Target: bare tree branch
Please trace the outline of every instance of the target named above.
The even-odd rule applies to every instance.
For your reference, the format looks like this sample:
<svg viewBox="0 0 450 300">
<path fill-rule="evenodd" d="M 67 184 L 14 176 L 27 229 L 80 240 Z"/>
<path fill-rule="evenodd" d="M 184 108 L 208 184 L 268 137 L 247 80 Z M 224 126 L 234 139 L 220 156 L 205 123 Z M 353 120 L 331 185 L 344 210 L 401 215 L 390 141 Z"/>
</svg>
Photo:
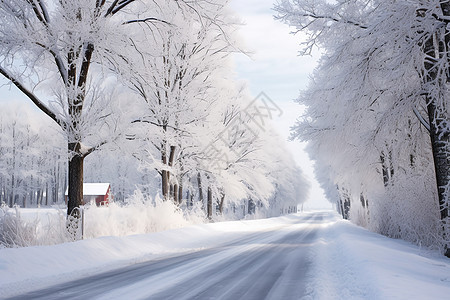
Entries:
<svg viewBox="0 0 450 300">
<path fill-rule="evenodd" d="M 160 22 L 168 25 L 172 25 L 172 24 L 168 22 L 157 18 L 149 17 L 150 18 L 140 19 L 131 20 L 121 23 L 125 25 L 127 24 L 138 23 L 154 22 L 152 21 L 155 21 Z"/>
<path fill-rule="evenodd" d="M 34 93 L 29 90 L 20 82 L 12 75 L 6 70 L 2 67 L 0 65 L 0 74 L 1 74 L 8 79 L 23 93 L 43 112 L 47 115 L 59 125 L 64 128 L 65 127 L 65 123 L 58 118 L 54 112 L 49 109 Z"/>
<path fill-rule="evenodd" d="M 108 9 L 105 15 L 105 17 L 110 15 L 114 15 L 115 14 L 128 5 L 135 1 L 136 0 L 115 0 Z"/>
<path fill-rule="evenodd" d="M 189 133 L 189 132 L 173 126 L 164 124 L 160 124 L 155 122 L 146 120 L 139 119 L 131 122 L 132 124 L 137 123 L 145 123 L 153 125 L 159 127 L 164 128 L 162 127 L 169 128 L 170 128 L 176 131 L 182 132 L 185 133 Z"/>
</svg>

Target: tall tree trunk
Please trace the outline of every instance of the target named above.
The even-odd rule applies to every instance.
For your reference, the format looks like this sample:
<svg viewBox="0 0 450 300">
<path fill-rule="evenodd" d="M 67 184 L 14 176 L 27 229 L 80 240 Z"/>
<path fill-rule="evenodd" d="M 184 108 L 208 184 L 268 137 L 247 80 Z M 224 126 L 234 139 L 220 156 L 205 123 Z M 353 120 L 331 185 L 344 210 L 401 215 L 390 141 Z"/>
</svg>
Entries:
<svg viewBox="0 0 450 300">
<path fill-rule="evenodd" d="M 166 170 L 162 170 L 161 172 L 162 182 L 161 180 L 162 188 L 161 186 L 163 198 L 164 201 L 167 201 L 169 197 L 169 184 L 168 171 Z M 162 159 L 163 166 L 164 168 L 167 164 L 167 155 L 165 151 L 165 146 L 163 143 L 162 148 L 163 150 L 161 159 Z"/>
<path fill-rule="evenodd" d="M 223 214 L 223 208 L 225 197 L 225 193 L 222 193 L 221 198 L 219 205 L 219 208 L 220 214 Z"/>
<path fill-rule="evenodd" d="M 199 172 L 197 175 L 197 180 L 199 196 L 199 201 L 202 202 L 202 206 L 203 204 L 203 199 L 204 201 L 203 195 L 203 191 L 201 179 L 201 175 Z"/>
<path fill-rule="evenodd" d="M 49 192 L 49 185 L 47 180 L 46 184 L 45 195 L 45 206 L 48 206 Z"/>
<path fill-rule="evenodd" d="M 71 216 L 73 212 L 75 214 L 74 209 L 82 205 L 83 193 L 83 173 L 84 157 L 80 155 L 74 155 L 69 162 L 68 171 L 68 207 L 67 214 Z M 74 147 L 73 143 L 69 143 L 69 148 Z M 76 213 L 74 216 L 79 217 Z"/>
<path fill-rule="evenodd" d="M 36 195 L 36 206 L 39 207 L 41 206 L 42 200 L 41 198 L 42 194 L 42 187 L 41 187 L 37 190 Z"/>
<path fill-rule="evenodd" d="M 435 171 L 438 195 L 441 223 L 442 221 L 444 239 L 446 242 L 446 250 L 445 255 L 450 258 L 450 234 L 447 228 L 450 226 L 448 196 L 446 193 L 446 189 L 449 185 L 450 175 L 450 141 L 448 132 L 441 132 L 439 124 L 440 123 L 445 120 L 439 118 L 437 114 L 437 110 L 434 104 L 431 102 L 428 106 L 428 112 L 430 124 L 430 136 L 433 156 Z"/>
<path fill-rule="evenodd" d="M 386 156 L 385 151 L 381 151 L 380 158 L 382 167 L 382 171 L 384 186 L 387 187 L 389 183 L 393 184 L 392 181 L 394 175 L 394 171 L 392 155 L 392 151 L 390 150 L 385 150 L 387 151 L 387 155 Z M 386 149 L 390 148 L 386 143 Z"/>
<path fill-rule="evenodd" d="M 248 214 L 254 214 L 255 212 L 256 207 L 255 203 L 252 199 L 248 199 Z"/>
<path fill-rule="evenodd" d="M 169 199 L 171 195 L 170 176 L 170 171 L 166 170 L 162 170 L 161 172 L 162 182 L 162 192 L 164 200 L 165 201 L 169 200 Z M 163 166 L 167 166 L 171 167 L 173 166 L 173 162 L 174 160 L 176 147 L 174 146 L 170 146 L 169 158 L 168 156 L 167 158 L 166 147 L 166 143 L 165 141 L 162 145 L 162 160 Z"/>
<path fill-rule="evenodd" d="M 180 183 L 178 193 L 178 204 L 181 204 L 183 199 L 183 185 L 181 184 L 181 180 L 180 178 Z"/>
<path fill-rule="evenodd" d="M 168 164 L 169 167 L 172 168 L 174 163 L 175 151 L 176 147 L 174 146 L 170 146 L 170 150 Z M 176 191 L 174 186 L 170 184 L 170 177 L 171 175 L 169 170 L 167 173 L 167 179 L 171 189 L 170 193 L 170 197 L 171 195 L 176 203 L 177 199 L 178 198 L 174 195 L 178 192 Z"/>
<path fill-rule="evenodd" d="M 207 194 L 207 216 L 210 221 L 212 218 L 212 191 L 210 187 L 208 187 Z"/>
<path fill-rule="evenodd" d="M 382 151 L 380 157 L 381 164 L 382 170 L 382 174 L 384 186 L 387 187 L 389 183 L 389 177 L 388 168 L 386 164 L 384 151 Z"/>
<path fill-rule="evenodd" d="M 170 150 L 169 159 L 168 163 L 171 168 L 173 166 L 175 154 L 176 146 L 170 146 Z"/>
<path fill-rule="evenodd" d="M 13 172 L 11 176 L 11 186 L 10 203 L 10 207 L 13 207 L 14 206 L 15 192 L 15 179 L 14 172 L 15 172 L 13 169 Z"/>
<path fill-rule="evenodd" d="M 68 69 L 67 72 L 67 88 L 69 92 L 68 107 L 68 112 L 70 116 L 72 130 L 74 134 L 73 139 L 68 141 L 68 151 L 71 158 L 68 164 L 68 209 L 67 214 L 72 215 L 78 218 L 82 217 L 75 213 L 74 209 L 82 205 L 83 197 L 83 177 L 84 159 L 86 155 L 80 152 L 82 139 L 79 127 L 79 123 L 82 118 L 83 106 L 86 94 L 86 87 L 91 60 L 94 49 L 94 44 L 88 43 L 82 52 L 71 48 L 68 53 L 67 60 Z M 82 62 L 77 71 L 77 60 L 82 57 Z M 76 96 L 72 95 L 70 91 L 77 91 Z M 81 20 L 81 14 L 77 17 Z"/>
<path fill-rule="evenodd" d="M 448 108 L 443 105 L 447 102 L 445 99 L 437 99 L 433 97 L 446 97 L 446 87 L 449 83 L 450 79 L 448 75 L 448 70 L 442 70 L 435 62 L 441 59 L 448 59 L 448 47 L 450 40 L 449 32 L 446 30 L 443 40 L 436 32 L 430 39 L 426 41 L 424 51 L 427 57 L 424 62 L 424 66 L 427 73 L 425 77 L 425 83 L 435 88 L 434 94 L 428 94 L 426 98 L 427 104 L 427 110 L 430 128 L 430 135 L 435 171 L 441 222 L 443 229 L 443 238 L 446 243 L 445 248 L 445 255 L 450 258 L 450 249 L 449 234 L 447 230 L 449 223 L 448 199 L 446 199 L 445 189 L 449 185 L 450 175 L 450 143 L 449 134 L 446 130 L 444 124 L 449 121 L 449 115 Z M 447 1 L 440 4 L 444 16 L 450 17 L 450 3 Z"/>
<path fill-rule="evenodd" d="M 177 184 L 174 184 L 173 187 L 173 199 L 174 203 L 178 205 L 179 203 L 179 193 L 178 195 L 179 189 Z"/>
<path fill-rule="evenodd" d="M 163 200 L 166 201 L 168 200 L 169 196 L 169 192 L 168 175 L 168 171 L 164 170 L 161 172 L 162 180 L 162 188 Z"/>
</svg>

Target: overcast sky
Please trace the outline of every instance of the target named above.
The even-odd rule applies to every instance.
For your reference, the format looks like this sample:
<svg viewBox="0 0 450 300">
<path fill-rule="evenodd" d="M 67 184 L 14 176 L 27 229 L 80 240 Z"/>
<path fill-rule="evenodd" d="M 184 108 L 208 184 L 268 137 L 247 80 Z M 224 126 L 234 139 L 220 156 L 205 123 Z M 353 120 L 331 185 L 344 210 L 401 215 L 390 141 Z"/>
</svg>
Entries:
<svg viewBox="0 0 450 300">
<path fill-rule="evenodd" d="M 310 57 L 300 57 L 298 53 L 300 49 L 301 35 L 291 35 L 292 28 L 274 19 L 273 7 L 276 0 L 231 0 L 231 6 L 238 14 L 244 23 L 240 33 L 247 49 L 254 53 L 249 57 L 242 55 L 235 55 L 236 70 L 238 78 L 246 80 L 252 94 L 256 96 L 261 92 L 265 92 L 270 98 L 280 106 L 283 111 L 283 115 L 275 121 L 276 128 L 285 139 L 298 165 L 302 168 L 312 185 L 312 190 L 308 201 L 304 206 L 308 208 L 329 208 L 330 206 L 314 177 L 313 164 L 303 150 L 304 145 L 297 141 L 288 142 L 289 129 L 303 112 L 302 107 L 294 102 L 301 90 L 306 88 L 309 80 L 309 76 L 316 66 L 316 58 Z"/>
</svg>

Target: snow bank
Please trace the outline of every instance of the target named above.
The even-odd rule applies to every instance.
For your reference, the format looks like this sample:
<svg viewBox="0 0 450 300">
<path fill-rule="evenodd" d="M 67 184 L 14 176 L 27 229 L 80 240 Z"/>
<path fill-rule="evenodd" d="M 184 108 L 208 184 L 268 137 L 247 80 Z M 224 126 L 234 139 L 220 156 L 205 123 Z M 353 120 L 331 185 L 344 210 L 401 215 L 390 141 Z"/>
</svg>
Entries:
<svg viewBox="0 0 450 300">
<path fill-rule="evenodd" d="M 308 275 L 310 279 L 308 285 L 309 295 L 306 299 L 447 299 L 450 294 L 450 260 L 441 255 L 436 251 L 426 250 L 401 240 L 390 239 L 357 226 L 336 216 L 334 221 L 324 225 L 319 234 L 316 246 L 311 249 L 310 257 L 313 262 L 312 267 Z"/>
</svg>

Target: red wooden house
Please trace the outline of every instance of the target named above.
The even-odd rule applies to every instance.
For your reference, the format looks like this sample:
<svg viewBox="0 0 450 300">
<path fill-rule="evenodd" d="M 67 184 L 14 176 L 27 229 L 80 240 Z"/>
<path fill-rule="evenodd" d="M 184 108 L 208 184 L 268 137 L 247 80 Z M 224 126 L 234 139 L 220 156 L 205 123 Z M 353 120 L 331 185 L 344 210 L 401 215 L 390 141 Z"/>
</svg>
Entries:
<svg viewBox="0 0 450 300">
<path fill-rule="evenodd" d="M 109 203 L 112 199 L 111 191 L 109 183 L 83 183 L 83 205 L 94 201 L 97 206 L 105 205 Z M 66 198 L 66 202 L 67 204 L 68 189 L 67 189 L 65 194 Z"/>
</svg>

